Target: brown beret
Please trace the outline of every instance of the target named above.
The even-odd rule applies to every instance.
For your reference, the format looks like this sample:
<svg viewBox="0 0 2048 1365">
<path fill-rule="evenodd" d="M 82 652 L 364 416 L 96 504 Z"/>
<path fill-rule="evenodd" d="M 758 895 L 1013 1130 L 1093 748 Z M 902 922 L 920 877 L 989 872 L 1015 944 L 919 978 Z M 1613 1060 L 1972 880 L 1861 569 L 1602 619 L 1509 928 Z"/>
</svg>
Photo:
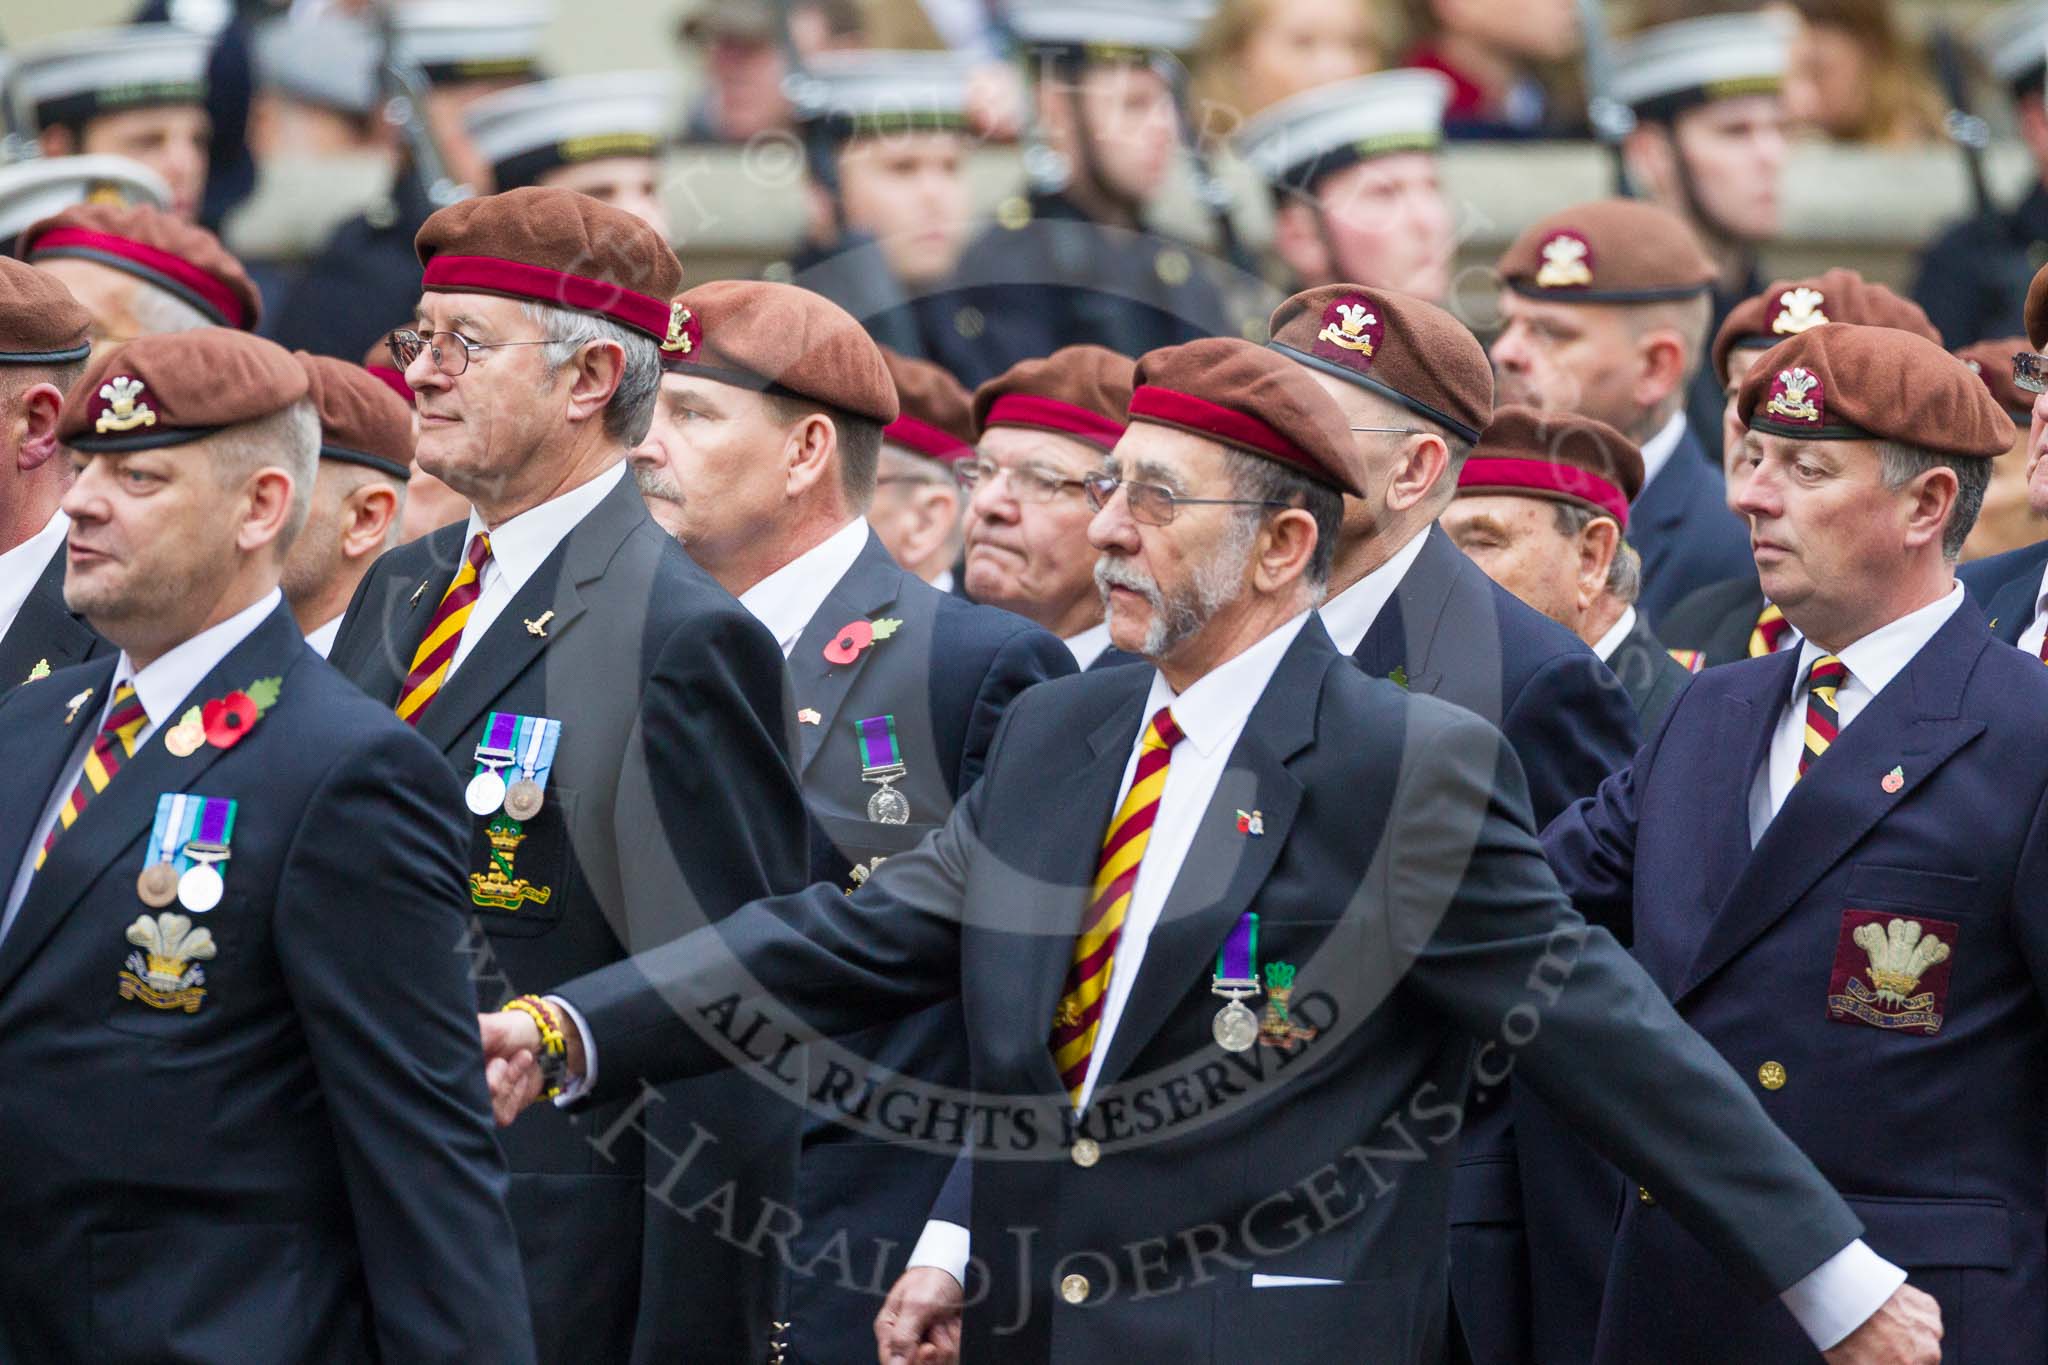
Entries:
<svg viewBox="0 0 2048 1365">
<path fill-rule="evenodd" d="M 1984 383 L 1995 399 L 2018 424 L 2030 422 L 2035 395 L 2020 388 L 2015 381 L 2013 371 L 2013 356 L 2032 349 L 2026 337 L 2013 337 L 1978 341 L 1953 352 Z"/>
<path fill-rule="evenodd" d="M 1458 488 L 1461 493 L 1507 493 L 1571 502 L 1612 518 L 1625 530 L 1629 507 L 1644 483 L 1644 465 L 1639 447 L 1621 432 L 1598 419 L 1518 405 L 1500 407 L 1459 471 Z"/>
<path fill-rule="evenodd" d="M 1688 223 L 1669 210 L 1638 200 L 1610 199 L 1578 205 L 1547 216 L 1523 231 L 1497 261 L 1496 269 L 1504 284 L 1519 294 L 1548 301 L 1628 304 L 1691 298 L 1709 289 L 1719 272 Z"/>
<path fill-rule="evenodd" d="M 1786 340 L 1760 356 L 1740 386 L 1736 412 L 1752 431 L 1806 439 L 1888 439 L 1949 456 L 1989 458 L 2006 453 L 2016 437 L 2014 425 L 1980 379 L 1962 362 L 1924 338 L 1893 328 L 1838 324 L 1815 328 Z"/>
<path fill-rule="evenodd" d="M 2044 265 L 2033 277 L 2026 296 L 2023 313 L 2024 326 L 2032 349 L 2039 350 L 2048 344 L 2048 265 Z"/>
<path fill-rule="evenodd" d="M 277 413 L 308 394 L 307 375 L 293 355 L 275 343 L 246 332 L 212 327 L 146 336 L 119 345 L 98 357 L 66 396 L 58 438 L 81 452 L 98 453 L 168 446 L 199 440 L 225 428 Z"/>
<path fill-rule="evenodd" d="M 807 400 L 888 426 L 900 415 L 895 387 L 879 348 L 852 315 L 820 294 L 792 285 L 760 281 L 730 280 L 706 284 L 681 294 L 673 303 L 680 345 L 663 349 L 662 362 L 668 371 Z"/>
<path fill-rule="evenodd" d="M 93 318 L 54 277 L 15 260 L 0 259 L 0 363 L 56 365 L 84 360 L 90 352 L 89 329 Z"/>
<path fill-rule="evenodd" d="M 885 440 L 911 451 L 949 464 L 973 453 L 974 432 L 969 393 L 949 372 L 934 364 L 880 346 L 880 352 L 894 385 L 901 415 L 884 429 Z"/>
<path fill-rule="evenodd" d="M 385 337 L 380 337 L 365 354 L 362 366 L 409 406 L 415 403 L 414 393 L 404 376 L 404 371 L 396 365 L 389 346 L 387 333 Z"/>
<path fill-rule="evenodd" d="M 79 203 L 30 226 L 17 238 L 16 253 L 30 263 L 53 259 L 85 259 L 135 276 L 193 305 L 217 325 L 253 331 L 263 315 L 260 292 L 244 268 L 212 232 L 145 204 Z"/>
<path fill-rule="evenodd" d="M 409 479 L 414 456 L 413 406 L 397 399 L 385 384 L 366 369 L 338 359 L 300 351 L 293 354 L 305 372 L 321 426 L 320 458 L 361 465 L 401 480 Z"/>
<path fill-rule="evenodd" d="M 604 316 L 670 345 L 680 335 L 669 304 L 681 283 L 683 266 L 655 230 L 631 214 L 582 194 L 562 188 L 524 187 L 503 193 L 464 200 L 432 213 L 415 236 L 415 249 L 423 268 L 423 289 L 432 292 L 483 293 L 527 300 Z"/>
<path fill-rule="evenodd" d="M 1366 491 L 1346 419 L 1334 400 L 1299 366 L 1274 351 L 1239 338 L 1213 337 L 1151 351 L 1137 362 L 1128 418 L 1187 431 L 1284 465 L 1327 487 L 1362 498 Z"/>
<path fill-rule="evenodd" d="M 1134 380 L 1135 361 L 1104 347 L 1084 344 L 1063 347 L 1042 358 L 1024 360 L 979 386 L 974 392 L 972 415 L 977 436 L 994 426 L 1011 426 L 1042 430 L 1080 439 L 1107 452 L 1123 434 Z"/>
<path fill-rule="evenodd" d="M 1304 291 L 1285 300 L 1270 317 L 1271 347 L 1295 361 L 1351 382 L 1443 427 L 1466 442 L 1476 442 L 1492 415 L 1494 378 L 1486 352 L 1470 331 L 1447 311 L 1414 296 L 1348 284 L 1334 284 Z"/>
<path fill-rule="evenodd" d="M 1784 338 L 1830 322 L 1889 327 L 1911 332 L 1939 345 L 1942 339 L 1922 308 L 1883 285 L 1867 281 L 1855 270 L 1837 267 L 1812 278 L 1775 281 L 1764 291 L 1740 302 L 1728 315 L 1711 343 L 1711 374 L 1725 380 L 1727 358 L 1737 347 L 1768 348 Z"/>
</svg>

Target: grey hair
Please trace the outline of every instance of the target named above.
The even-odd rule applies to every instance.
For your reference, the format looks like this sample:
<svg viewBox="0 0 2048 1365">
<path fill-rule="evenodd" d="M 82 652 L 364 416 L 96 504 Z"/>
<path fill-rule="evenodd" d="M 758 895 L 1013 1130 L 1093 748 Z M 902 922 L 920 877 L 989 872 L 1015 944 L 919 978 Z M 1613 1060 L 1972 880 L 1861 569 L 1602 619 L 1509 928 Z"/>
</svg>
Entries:
<svg viewBox="0 0 2048 1365">
<path fill-rule="evenodd" d="M 307 521 L 316 478 L 321 431 L 317 410 L 310 398 L 303 398 L 279 411 L 229 428 L 208 439 L 216 476 L 223 488 L 237 488 L 264 467 L 282 468 L 292 479 L 293 494 L 285 525 L 274 549 L 281 560 Z"/>
<path fill-rule="evenodd" d="M 1312 590 L 1312 605 L 1319 605 L 1326 592 L 1343 511 L 1342 495 L 1275 461 L 1226 448 L 1223 462 L 1235 497 L 1262 502 L 1274 502 L 1308 511 L 1315 520 L 1317 539 L 1303 578 Z M 1272 508 L 1243 507 L 1236 509 L 1240 521 L 1253 529 Z"/>
<path fill-rule="evenodd" d="M 1881 481 L 1888 491 L 1896 492 L 1919 475 L 1943 466 L 1953 470 L 1958 484 L 1957 495 L 1943 529 L 1942 552 L 1948 562 L 1956 561 L 1981 511 L 1991 475 L 1991 460 L 1950 456 L 1898 441 L 1884 440 L 1876 442 Z"/>
<path fill-rule="evenodd" d="M 130 314 L 142 333 L 151 335 L 183 332 L 219 324 L 195 305 L 162 288 L 145 284 L 135 291 L 129 307 Z"/>
<path fill-rule="evenodd" d="M 1610 560 L 1603 590 L 1626 605 L 1634 605 L 1639 599 L 1642 583 L 1640 553 L 1624 539 L 1617 538 L 1616 551 Z M 1576 538 L 1595 518 L 1613 520 L 1581 504 L 1554 500 L 1552 508 L 1557 533 L 1567 538 Z"/>
<path fill-rule="evenodd" d="M 532 301 L 521 301 L 521 311 L 526 318 L 542 328 L 551 339 L 540 349 L 551 378 L 585 346 L 599 341 L 620 345 L 625 357 L 620 381 L 603 414 L 605 434 L 627 446 L 636 446 L 647 437 L 652 425 L 661 374 L 659 351 L 655 340 L 614 320 L 585 312 Z"/>
</svg>

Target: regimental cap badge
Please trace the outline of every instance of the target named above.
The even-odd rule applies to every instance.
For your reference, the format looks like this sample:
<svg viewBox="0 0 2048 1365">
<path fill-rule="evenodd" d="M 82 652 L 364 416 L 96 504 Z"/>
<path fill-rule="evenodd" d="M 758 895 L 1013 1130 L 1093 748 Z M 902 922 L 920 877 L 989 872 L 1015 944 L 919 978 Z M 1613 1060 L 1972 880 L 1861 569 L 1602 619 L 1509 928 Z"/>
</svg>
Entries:
<svg viewBox="0 0 2048 1365">
<path fill-rule="evenodd" d="M 1939 1032 L 1946 1014 L 1951 962 L 1962 929 L 1956 922 L 1862 910 L 1843 912 L 1827 1000 L 1829 1017 L 1837 1022 L 1858 1023 L 1885 1030 L 1907 1030 L 1931 1036 Z"/>
<path fill-rule="evenodd" d="M 124 375 L 110 378 L 97 392 L 98 408 L 94 429 L 97 434 L 128 431 L 138 427 L 151 426 L 157 424 L 157 415 L 144 400 L 145 387 L 141 380 Z"/>
<path fill-rule="evenodd" d="M 1592 285 L 1594 258 L 1590 243 L 1582 234 L 1568 230 L 1559 230 L 1546 239 L 1540 246 L 1542 262 L 1534 276 L 1535 286 L 1545 289 L 1586 287 Z"/>
<path fill-rule="evenodd" d="M 1793 422 L 1816 426 L 1822 424 L 1824 396 L 1819 378 L 1806 368 L 1794 366 L 1782 370 L 1774 377 L 1764 409 L 1769 414 Z"/>
<path fill-rule="evenodd" d="M 1352 294 L 1333 300 L 1325 309 L 1322 316 L 1323 325 L 1316 337 L 1314 353 L 1318 356 L 1361 371 L 1369 367 L 1384 339 L 1385 325 L 1375 304 L 1363 294 Z"/>
<path fill-rule="evenodd" d="M 677 355 L 688 356 L 694 354 L 702 339 L 702 325 L 688 308 L 679 301 L 673 301 L 671 307 L 671 314 L 666 337 L 659 346 L 662 351 Z"/>
<path fill-rule="evenodd" d="M 1823 310 L 1824 297 L 1819 290 L 1804 286 L 1799 286 L 1785 291 L 1778 296 L 1776 312 L 1771 325 L 1772 333 L 1779 335 L 1796 335 L 1831 321 Z"/>
</svg>

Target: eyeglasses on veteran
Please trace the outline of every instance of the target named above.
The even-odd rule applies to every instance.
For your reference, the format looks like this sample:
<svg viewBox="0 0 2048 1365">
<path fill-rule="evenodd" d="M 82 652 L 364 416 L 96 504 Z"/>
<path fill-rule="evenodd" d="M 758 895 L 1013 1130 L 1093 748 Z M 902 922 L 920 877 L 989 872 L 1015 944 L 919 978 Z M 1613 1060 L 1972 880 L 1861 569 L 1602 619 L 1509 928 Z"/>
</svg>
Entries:
<svg viewBox="0 0 2048 1365">
<path fill-rule="evenodd" d="M 549 337 L 493 343 L 479 343 L 453 331 L 436 331 L 424 337 L 408 328 L 392 331 L 386 338 L 387 348 L 397 368 L 404 370 L 425 351 L 430 353 L 435 370 L 449 377 L 457 377 L 465 373 L 472 359 L 480 352 L 509 347 L 548 344 L 556 339 Z"/>
<path fill-rule="evenodd" d="M 1162 485 L 1124 480 L 1112 475 L 1104 473 L 1092 475 L 1083 480 L 1085 494 L 1091 507 L 1099 511 L 1111 501 L 1119 488 L 1123 489 L 1132 518 L 1143 525 L 1164 526 L 1171 524 L 1182 506 L 1257 506 L 1278 509 L 1290 507 L 1289 503 L 1264 499 L 1198 498 L 1181 495 Z"/>
</svg>

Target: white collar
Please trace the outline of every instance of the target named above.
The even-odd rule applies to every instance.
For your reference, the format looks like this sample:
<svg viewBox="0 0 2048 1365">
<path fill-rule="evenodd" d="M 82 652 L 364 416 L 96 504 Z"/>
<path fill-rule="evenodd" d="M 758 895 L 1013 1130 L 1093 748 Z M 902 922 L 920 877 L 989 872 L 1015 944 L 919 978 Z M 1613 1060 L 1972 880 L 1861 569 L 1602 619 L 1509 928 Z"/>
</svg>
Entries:
<svg viewBox="0 0 2048 1365">
<path fill-rule="evenodd" d="M 472 507 L 463 543 L 465 548 L 480 531 L 489 533 L 491 562 L 511 593 L 517 593 L 569 533 L 614 490 L 628 472 L 624 461 L 578 486 L 509 519 L 495 529 L 486 528 L 479 514 Z"/>
<path fill-rule="evenodd" d="M 747 589 L 737 600 L 775 636 L 786 658 L 813 617 L 862 553 L 869 537 L 868 522 L 857 516 L 824 540 Z"/>
<path fill-rule="evenodd" d="M 1837 656 L 1847 668 L 1852 678 L 1873 697 L 1882 691 L 1916 656 L 1962 604 L 1964 590 L 1958 581 L 1948 594 L 1873 631 L 1838 652 Z M 1825 654 L 1821 647 L 1807 638 L 1801 642 L 1799 659 L 1793 682 L 1793 697 L 1798 697 L 1812 663 Z"/>
<path fill-rule="evenodd" d="M 1312 614 L 1305 610 L 1224 663 L 1198 679 L 1177 696 L 1163 674 L 1156 669 L 1144 714 L 1148 719 L 1162 707 L 1171 705 L 1174 720 L 1187 740 L 1202 756 L 1210 755 L 1220 743 L 1236 739 L 1286 653 Z"/>
<path fill-rule="evenodd" d="M 2048 610 L 2048 564 L 2044 564 L 2041 584 L 2038 590 L 2035 603 L 2035 611 L 2036 615 Z"/>
<path fill-rule="evenodd" d="M 306 644 L 324 659 L 328 657 L 346 613 L 344 612 L 306 634 Z"/>
<path fill-rule="evenodd" d="M 1650 483 L 1665 466 L 1681 442 L 1686 430 L 1686 413 L 1682 407 L 1671 416 L 1660 430 L 1641 444 L 1640 451 L 1644 467 L 1643 488 L 1647 489 Z"/>
<path fill-rule="evenodd" d="M 1385 562 L 1358 582 L 1323 603 L 1319 611 L 1326 627 L 1340 651 L 1348 655 L 1355 653 L 1379 615 L 1419 556 L 1430 528 L 1426 526 Z"/>
<path fill-rule="evenodd" d="M 934 588 L 943 593 L 951 594 L 953 589 L 955 580 L 953 571 L 950 567 L 942 570 L 936 577 L 931 580 L 931 584 Z"/>
<path fill-rule="evenodd" d="M 1072 636 L 1063 637 L 1062 641 L 1074 656 L 1078 668 L 1085 672 L 1110 646 L 1110 628 L 1106 619 Z"/>
<path fill-rule="evenodd" d="M 1633 629 L 1637 619 L 1637 609 L 1631 605 L 1626 607 L 1621 617 L 1592 647 L 1595 654 L 1603 663 L 1607 662 Z"/>
<path fill-rule="evenodd" d="M 281 592 L 275 587 L 254 604 L 182 642 L 138 671 L 125 650 L 120 654 L 113 678 L 113 691 L 131 681 L 152 729 L 165 723 L 176 706 L 231 652 L 261 625 L 282 601 Z M 235 687 L 244 687 L 255 679 L 234 681 Z"/>
</svg>

